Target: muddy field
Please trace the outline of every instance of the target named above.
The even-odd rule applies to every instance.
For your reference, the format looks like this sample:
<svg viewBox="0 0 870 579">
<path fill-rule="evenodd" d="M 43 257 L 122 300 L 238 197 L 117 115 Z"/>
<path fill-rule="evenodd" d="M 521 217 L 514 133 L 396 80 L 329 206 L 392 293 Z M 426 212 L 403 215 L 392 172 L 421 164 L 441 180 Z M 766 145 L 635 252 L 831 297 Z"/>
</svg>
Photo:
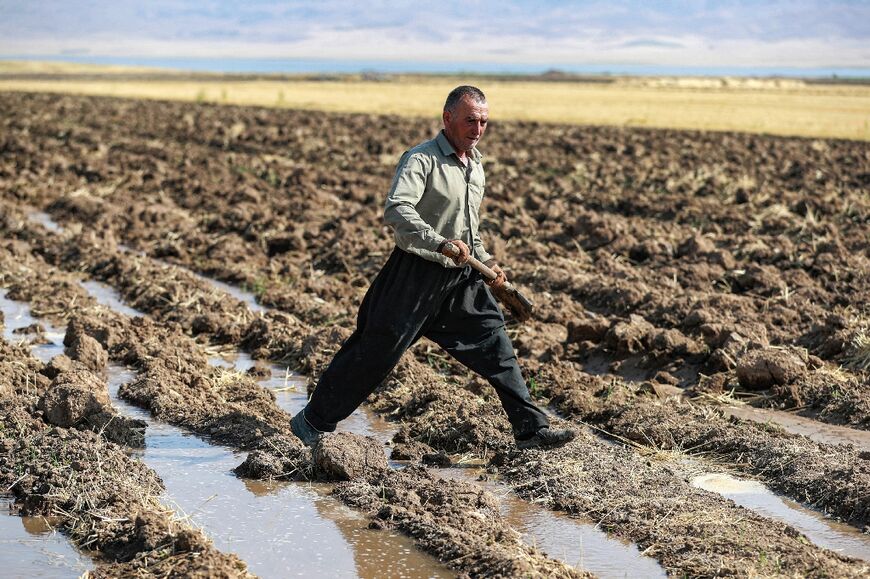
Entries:
<svg viewBox="0 0 870 579">
<path fill-rule="evenodd" d="M 379 216 L 395 163 L 405 148 L 434 135 L 437 124 L 409 119 L 31 94 L 0 94 L 0 284 L 6 301 L 27 305 L 37 322 L 0 342 L 0 483 L 21 515 L 45 515 L 92 559 L 94 576 L 184 575 L 221 576 L 269 575 L 158 501 L 166 484 L 132 449 L 147 445 L 150 423 L 121 413 L 108 393 L 112 365 L 132 369 L 117 395 L 154 419 L 245 454 L 234 468 L 236 478 L 326 482 L 330 498 L 360 514 L 358 527 L 406 536 L 434 562 L 426 572 L 478 576 L 593 576 L 575 555 L 556 553 L 523 535 L 502 511 L 496 487 L 625 541 L 671 576 L 867 576 L 870 545 L 870 148 L 867 143 L 715 133 L 589 128 L 495 121 L 483 143 L 488 186 L 481 217 L 484 241 L 537 306 L 532 322 L 508 325 L 534 396 L 582 432 L 575 442 L 550 452 L 516 450 L 493 391 L 425 340 L 408 353 L 366 406 L 392 424 L 384 441 L 343 432 L 311 453 L 289 432 L 289 412 L 263 383 L 270 364 L 286 364 L 312 384 L 353 326 L 358 302 L 394 244 Z M 820 516 L 856 547 L 846 551 L 813 535 L 807 528 L 700 483 L 718 473 L 767 488 Z M 243 372 L 216 366 L 209 359 L 219 349 L 235 349 L 258 361 Z M 81 282 L 106 283 L 131 310 L 101 304 Z M 37 345 L 53 342 L 47 323 L 61 328 L 62 354 L 39 359 Z M 478 465 L 472 477 L 449 477 L 457 465 Z M 289 520 L 281 533 L 306 534 Z"/>
</svg>

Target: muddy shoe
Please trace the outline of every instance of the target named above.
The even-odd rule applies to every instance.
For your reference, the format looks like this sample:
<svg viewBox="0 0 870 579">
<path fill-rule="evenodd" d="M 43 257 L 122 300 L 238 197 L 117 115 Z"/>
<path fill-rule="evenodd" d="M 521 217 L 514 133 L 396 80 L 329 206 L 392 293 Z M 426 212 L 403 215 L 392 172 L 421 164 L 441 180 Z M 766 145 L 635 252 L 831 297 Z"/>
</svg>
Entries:
<svg viewBox="0 0 870 579">
<path fill-rule="evenodd" d="M 549 448 L 562 445 L 574 439 L 578 433 L 572 429 L 562 429 L 558 430 L 547 427 L 543 427 L 530 437 L 522 440 L 517 439 L 516 444 L 518 449 L 544 448 Z"/>
<path fill-rule="evenodd" d="M 324 433 L 311 426 L 305 418 L 303 409 L 292 418 L 290 424 L 292 432 L 307 446 L 314 447 L 323 435 Z"/>
</svg>

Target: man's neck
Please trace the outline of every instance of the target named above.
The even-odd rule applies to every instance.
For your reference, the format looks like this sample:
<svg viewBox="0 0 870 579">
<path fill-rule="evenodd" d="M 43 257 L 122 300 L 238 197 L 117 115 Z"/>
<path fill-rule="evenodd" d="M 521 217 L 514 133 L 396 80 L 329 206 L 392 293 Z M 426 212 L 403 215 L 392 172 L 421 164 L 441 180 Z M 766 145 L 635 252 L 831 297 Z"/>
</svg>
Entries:
<svg viewBox="0 0 870 579">
<path fill-rule="evenodd" d="M 452 141 L 445 131 L 442 128 L 442 132 L 447 140 L 453 148 L 456 156 L 459 161 L 464 165 L 468 165 L 468 160 L 470 156 L 470 151 L 464 151 L 457 147 Z"/>
</svg>

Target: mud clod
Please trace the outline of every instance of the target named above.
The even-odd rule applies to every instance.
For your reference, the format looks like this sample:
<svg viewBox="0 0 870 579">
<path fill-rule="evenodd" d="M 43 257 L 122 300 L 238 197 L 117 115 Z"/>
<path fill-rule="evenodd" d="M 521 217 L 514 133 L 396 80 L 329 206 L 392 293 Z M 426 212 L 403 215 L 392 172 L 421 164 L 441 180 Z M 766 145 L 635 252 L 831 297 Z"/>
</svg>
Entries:
<svg viewBox="0 0 870 579">
<path fill-rule="evenodd" d="M 382 471 L 388 468 L 386 457 L 381 444 L 373 438 L 343 432 L 324 435 L 313 451 L 313 456 L 316 472 L 327 480 L 352 480 L 359 477 L 368 475 L 373 471 Z"/>
<path fill-rule="evenodd" d="M 72 427 L 85 422 L 88 418 L 101 412 L 110 404 L 107 390 L 104 383 L 87 370 L 72 370 L 60 374 L 53 380 L 45 394 L 40 398 L 39 407 L 43 412 L 46 421 L 52 424 L 66 428 Z"/>
<path fill-rule="evenodd" d="M 742 388 L 749 390 L 763 390 L 778 386 L 788 385 L 806 373 L 807 369 L 806 352 L 802 356 L 798 351 L 779 348 L 765 348 L 751 351 L 741 358 L 736 367 L 737 378 Z"/>
<path fill-rule="evenodd" d="M 568 330 L 566 342 L 571 343 L 578 343 L 586 341 L 597 343 L 602 341 L 610 328 L 610 323 L 606 318 L 599 317 L 589 319 L 569 322 L 567 328 Z"/>
<path fill-rule="evenodd" d="M 627 321 L 620 321 L 611 326 L 604 337 L 606 345 L 619 353 L 626 354 L 633 354 L 638 352 L 645 348 L 654 329 L 653 325 L 640 316 L 632 314 Z"/>
<path fill-rule="evenodd" d="M 106 369 L 108 362 L 108 353 L 97 340 L 87 335 L 78 335 L 70 340 L 70 345 L 66 347 L 65 352 L 70 358 L 78 361 L 94 373 L 105 376 Z"/>
</svg>

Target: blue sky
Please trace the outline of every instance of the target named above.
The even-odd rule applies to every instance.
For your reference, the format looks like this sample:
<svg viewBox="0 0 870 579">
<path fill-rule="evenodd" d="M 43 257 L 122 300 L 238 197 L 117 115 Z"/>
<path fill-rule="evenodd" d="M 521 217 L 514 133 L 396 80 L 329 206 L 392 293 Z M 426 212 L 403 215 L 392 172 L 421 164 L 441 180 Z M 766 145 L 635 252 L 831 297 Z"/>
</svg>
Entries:
<svg viewBox="0 0 870 579">
<path fill-rule="evenodd" d="M 673 66 L 870 67 L 870 0 L 856 1 L 622 1 L 448 1 L 439 3 L 331 0 L 302 2 L 204 0 L 20 1 L 0 0 L 0 56 L 25 55 L 43 56 L 85 54 L 111 56 L 297 58 L 424 61 L 462 61 L 547 64 L 640 64 Z"/>
</svg>

